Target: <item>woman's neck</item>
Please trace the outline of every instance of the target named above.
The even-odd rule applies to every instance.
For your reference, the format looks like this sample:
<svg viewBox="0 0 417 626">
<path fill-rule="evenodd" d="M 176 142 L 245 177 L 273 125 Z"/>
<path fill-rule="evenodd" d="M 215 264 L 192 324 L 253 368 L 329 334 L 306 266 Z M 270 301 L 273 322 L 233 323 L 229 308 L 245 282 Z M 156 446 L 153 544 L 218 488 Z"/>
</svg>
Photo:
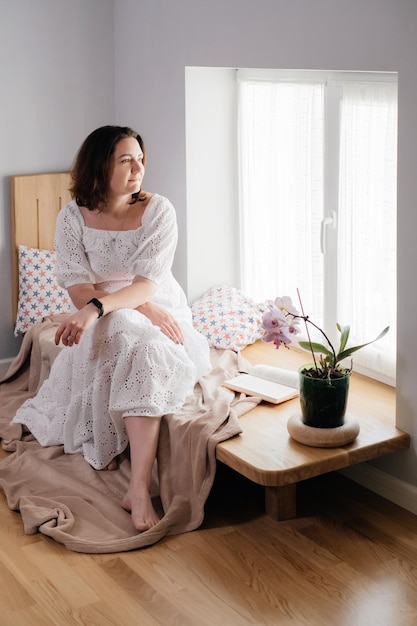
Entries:
<svg viewBox="0 0 417 626">
<path fill-rule="evenodd" d="M 132 205 L 132 195 L 126 196 L 119 196 L 115 198 L 109 198 L 100 210 L 99 212 L 103 213 L 116 218 L 120 217 L 124 217 L 131 207 Z"/>
</svg>

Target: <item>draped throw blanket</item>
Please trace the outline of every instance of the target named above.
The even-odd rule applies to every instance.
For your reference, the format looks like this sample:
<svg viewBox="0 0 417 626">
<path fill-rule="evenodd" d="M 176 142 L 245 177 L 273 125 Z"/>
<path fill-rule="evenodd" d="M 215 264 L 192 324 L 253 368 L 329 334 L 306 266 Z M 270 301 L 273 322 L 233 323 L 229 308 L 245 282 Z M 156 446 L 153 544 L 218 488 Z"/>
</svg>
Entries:
<svg viewBox="0 0 417 626">
<path fill-rule="evenodd" d="M 0 485 L 12 510 L 20 511 L 26 534 L 40 532 L 63 544 L 70 550 L 86 553 L 109 553 L 132 550 L 151 545 L 166 536 L 194 530 L 200 526 L 204 517 L 204 507 L 215 477 L 216 465 L 215 449 L 218 443 L 241 433 L 239 417 L 258 403 L 257 399 L 238 396 L 220 385 L 224 380 L 235 375 L 244 367 L 245 361 L 233 351 L 211 349 L 212 371 L 197 383 L 193 394 L 178 413 L 162 417 L 160 438 L 151 491 L 155 507 L 161 515 L 161 521 L 150 530 L 140 533 L 132 525 L 129 513 L 123 510 L 119 503 L 127 489 L 130 472 L 129 452 L 123 454 L 117 471 L 95 471 L 80 454 L 65 454 L 62 446 L 41 447 L 34 438 L 17 424 L 10 424 L 10 420 L 24 400 L 34 395 L 48 372 L 56 350 L 51 339 L 62 316 L 47 318 L 25 334 L 21 348 L 0 385 L 0 436 L 3 448 L 9 453 L 0 463 Z"/>
</svg>

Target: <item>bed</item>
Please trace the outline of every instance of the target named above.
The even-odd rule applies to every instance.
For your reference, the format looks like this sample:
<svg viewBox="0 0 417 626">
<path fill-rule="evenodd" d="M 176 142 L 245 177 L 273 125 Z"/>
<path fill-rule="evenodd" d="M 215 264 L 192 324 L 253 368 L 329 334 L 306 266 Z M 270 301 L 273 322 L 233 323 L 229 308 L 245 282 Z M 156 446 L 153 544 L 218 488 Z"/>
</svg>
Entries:
<svg viewBox="0 0 417 626">
<path fill-rule="evenodd" d="M 162 520 L 149 531 L 138 533 L 131 523 L 130 515 L 118 505 L 128 485 L 130 464 L 127 452 L 121 457 L 118 471 L 98 472 L 92 469 L 79 454 L 64 454 L 62 446 L 41 447 L 32 436 L 10 420 L 24 400 L 34 395 L 48 374 L 59 350 L 68 348 L 55 346 L 54 337 L 57 326 L 68 313 L 68 297 L 54 281 L 53 266 L 54 262 L 53 237 L 57 213 L 69 199 L 69 173 L 58 173 L 11 177 L 14 333 L 22 336 L 21 348 L 0 385 L 0 436 L 3 449 L 10 453 L 0 464 L 0 483 L 11 509 L 20 511 L 26 533 L 44 533 L 75 551 L 95 553 L 124 551 L 148 546 L 167 536 L 193 530 L 200 526 L 204 517 L 204 505 L 213 483 L 216 469 L 216 448 L 219 443 L 240 434 L 240 416 L 258 404 L 259 400 L 236 395 L 221 385 L 225 378 L 232 376 L 246 366 L 239 349 L 260 335 L 260 311 L 250 310 L 253 304 L 236 289 L 226 286 L 214 287 L 195 302 L 195 325 L 210 338 L 213 371 L 196 385 L 194 396 L 189 398 L 180 413 L 163 417 L 157 461 L 152 487 L 154 502 Z M 242 317 L 248 322 L 242 332 Z"/>
</svg>

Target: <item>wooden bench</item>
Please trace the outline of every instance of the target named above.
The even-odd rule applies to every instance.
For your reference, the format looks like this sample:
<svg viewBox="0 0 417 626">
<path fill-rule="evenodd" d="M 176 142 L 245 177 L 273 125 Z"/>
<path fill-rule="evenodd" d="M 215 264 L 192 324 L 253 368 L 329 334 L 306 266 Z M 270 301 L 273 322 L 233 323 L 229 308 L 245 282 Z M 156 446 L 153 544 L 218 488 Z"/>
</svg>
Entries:
<svg viewBox="0 0 417 626">
<path fill-rule="evenodd" d="M 301 444 L 291 438 L 287 430 L 287 421 L 292 414 L 299 412 L 299 399 L 291 400 L 277 406 L 263 402 L 240 418 L 243 433 L 217 445 L 216 454 L 218 460 L 255 483 L 265 487 L 265 509 L 267 514 L 277 520 L 291 519 L 296 516 L 296 484 L 300 481 L 409 448 L 410 436 L 395 427 L 395 389 L 389 386 L 357 374 L 352 373 L 347 413 L 360 423 L 360 432 L 355 441 L 347 446 L 332 448 L 315 448 Z M 295 370 L 308 361 L 308 355 L 292 348 L 276 350 L 273 344 L 266 344 L 259 341 L 242 350 L 242 354 L 251 364 L 262 363 Z"/>
</svg>

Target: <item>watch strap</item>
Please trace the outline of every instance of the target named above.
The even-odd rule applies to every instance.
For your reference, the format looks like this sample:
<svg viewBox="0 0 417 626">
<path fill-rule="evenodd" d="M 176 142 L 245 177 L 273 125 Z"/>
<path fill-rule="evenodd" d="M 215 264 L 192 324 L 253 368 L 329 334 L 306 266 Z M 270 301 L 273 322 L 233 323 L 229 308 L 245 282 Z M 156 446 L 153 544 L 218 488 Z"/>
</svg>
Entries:
<svg viewBox="0 0 417 626">
<path fill-rule="evenodd" d="M 95 298 L 93 298 L 86 303 L 88 304 L 92 303 L 93 304 L 97 307 L 98 311 L 98 318 L 102 317 L 104 313 L 104 308 L 102 303 L 99 299 Z"/>
</svg>

